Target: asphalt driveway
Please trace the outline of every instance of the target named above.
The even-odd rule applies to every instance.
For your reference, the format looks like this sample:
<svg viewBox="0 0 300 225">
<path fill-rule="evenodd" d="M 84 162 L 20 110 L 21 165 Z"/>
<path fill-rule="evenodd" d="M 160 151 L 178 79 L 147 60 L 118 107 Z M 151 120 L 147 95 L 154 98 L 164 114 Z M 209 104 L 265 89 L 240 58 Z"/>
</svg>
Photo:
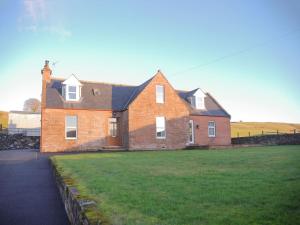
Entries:
<svg viewBox="0 0 300 225">
<path fill-rule="evenodd" d="M 8 151 L 0 151 L 0 225 L 7 225 L 66 225 L 70 224 L 67 217 L 66 213 L 53 177 L 48 156 L 34 151 L 26 150 L 12 150 Z"/>
</svg>

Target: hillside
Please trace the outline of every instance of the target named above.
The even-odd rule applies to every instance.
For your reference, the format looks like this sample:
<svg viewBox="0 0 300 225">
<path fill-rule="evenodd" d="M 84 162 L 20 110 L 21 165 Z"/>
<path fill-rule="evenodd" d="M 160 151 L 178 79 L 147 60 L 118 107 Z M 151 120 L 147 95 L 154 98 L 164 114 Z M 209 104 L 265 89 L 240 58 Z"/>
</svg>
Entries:
<svg viewBox="0 0 300 225">
<path fill-rule="evenodd" d="M 264 134 L 268 134 L 277 133 L 277 129 L 279 133 L 293 133 L 295 129 L 298 132 L 300 132 L 300 124 L 283 123 L 267 122 L 232 122 L 231 125 L 231 136 L 233 137 L 237 137 L 238 132 L 240 137 L 249 135 L 249 131 L 251 136 L 254 135 L 262 134 L 263 130 Z"/>
<path fill-rule="evenodd" d="M 8 124 L 8 112 L 0 111 L 0 125 L 1 123 L 3 128 L 7 128 Z"/>
</svg>

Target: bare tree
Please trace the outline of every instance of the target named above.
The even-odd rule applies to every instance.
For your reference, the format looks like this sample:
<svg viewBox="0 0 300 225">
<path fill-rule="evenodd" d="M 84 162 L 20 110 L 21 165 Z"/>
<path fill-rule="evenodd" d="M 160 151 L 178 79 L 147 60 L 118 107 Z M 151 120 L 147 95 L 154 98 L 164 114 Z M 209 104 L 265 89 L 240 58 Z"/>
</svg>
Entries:
<svg viewBox="0 0 300 225">
<path fill-rule="evenodd" d="M 24 103 L 24 104 L 23 110 L 25 111 L 34 112 L 40 112 L 41 110 L 41 104 L 39 100 L 34 98 L 29 98 L 31 99 L 27 99 Z"/>
</svg>

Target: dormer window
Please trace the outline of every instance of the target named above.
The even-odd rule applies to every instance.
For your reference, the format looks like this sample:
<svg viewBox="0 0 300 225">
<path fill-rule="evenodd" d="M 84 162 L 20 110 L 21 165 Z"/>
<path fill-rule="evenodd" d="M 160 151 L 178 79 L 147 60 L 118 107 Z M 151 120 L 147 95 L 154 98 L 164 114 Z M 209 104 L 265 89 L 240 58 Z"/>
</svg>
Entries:
<svg viewBox="0 0 300 225">
<path fill-rule="evenodd" d="M 205 95 L 199 88 L 190 98 L 189 96 L 189 100 L 192 106 L 196 109 L 205 109 L 205 103 L 204 98 L 205 100 Z"/>
<path fill-rule="evenodd" d="M 62 94 L 66 101 L 79 101 L 81 97 L 81 89 L 82 85 L 77 78 L 73 75 L 68 78 L 68 79 L 63 82 L 62 93 Z"/>
<path fill-rule="evenodd" d="M 190 97 L 190 102 L 193 107 L 197 109 L 205 109 L 205 94 L 199 89 L 193 94 L 194 95 Z"/>
</svg>

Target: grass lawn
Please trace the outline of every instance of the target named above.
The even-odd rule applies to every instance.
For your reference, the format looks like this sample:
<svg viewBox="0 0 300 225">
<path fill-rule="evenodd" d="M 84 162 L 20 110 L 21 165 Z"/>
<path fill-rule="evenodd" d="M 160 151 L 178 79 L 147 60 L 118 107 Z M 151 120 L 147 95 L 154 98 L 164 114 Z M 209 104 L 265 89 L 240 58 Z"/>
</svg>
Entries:
<svg viewBox="0 0 300 225">
<path fill-rule="evenodd" d="M 52 156 L 62 174 L 73 179 L 81 194 L 88 196 L 96 201 L 99 211 L 113 224 L 178 224 L 182 225 L 203 224 L 273 224 L 289 224 L 293 225 L 300 224 L 300 146 L 292 146 L 259 147 L 230 150 L 206 150 L 143 152 L 115 153 L 98 153 Z"/>
<path fill-rule="evenodd" d="M 293 133 L 295 129 L 298 132 L 300 132 L 300 124 L 283 123 L 265 122 L 232 122 L 231 125 L 231 137 L 237 137 L 238 132 L 240 137 L 247 136 L 249 136 L 249 131 L 251 136 L 256 135 L 261 135 L 263 130 L 265 135 L 266 134 L 276 134 L 278 129 L 279 133 Z"/>
</svg>

